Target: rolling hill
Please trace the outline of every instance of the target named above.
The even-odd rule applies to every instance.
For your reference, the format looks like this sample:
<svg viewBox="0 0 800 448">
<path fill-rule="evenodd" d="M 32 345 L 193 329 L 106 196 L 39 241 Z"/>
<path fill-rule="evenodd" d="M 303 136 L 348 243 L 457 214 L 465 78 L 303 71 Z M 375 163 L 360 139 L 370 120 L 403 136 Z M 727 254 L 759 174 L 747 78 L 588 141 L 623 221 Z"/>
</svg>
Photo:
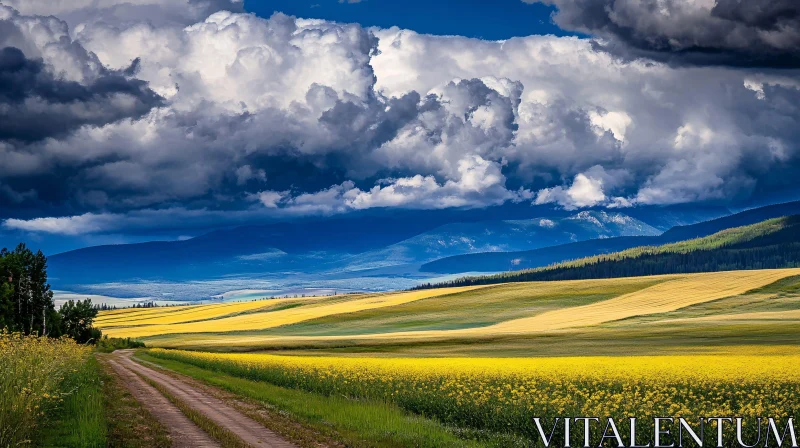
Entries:
<svg viewBox="0 0 800 448">
<path fill-rule="evenodd" d="M 719 350 L 719 345 L 794 344 L 800 342 L 800 269 L 737 271 L 611 279 L 508 283 L 497 285 L 367 295 L 265 300 L 241 303 L 101 312 L 96 324 L 111 337 L 139 337 L 150 346 L 222 351 L 293 349 L 404 353 L 417 356 L 449 354 L 494 356 L 571 353 L 591 346 L 593 353 L 627 353 L 643 350 L 651 355 L 655 344 L 666 350 L 680 351 L 692 346 L 707 350 Z"/>
<path fill-rule="evenodd" d="M 640 246 L 658 246 L 706 236 L 726 229 L 754 224 L 772 218 L 800 214 L 800 201 L 758 208 L 719 218 L 690 225 L 676 226 L 657 236 L 620 237 L 582 241 L 527 251 L 474 253 L 442 258 L 422 265 L 421 271 L 439 274 L 455 274 L 467 272 L 500 272 L 533 269 L 575 259 L 616 252 Z"/>
<path fill-rule="evenodd" d="M 457 286 L 480 285 L 511 282 L 589 279 L 739 270 L 788 268 L 800 266 L 800 214 L 787 217 L 770 219 L 757 224 L 723 230 L 708 236 L 660 246 L 641 246 L 610 254 L 593 256 L 546 267 L 488 276 L 466 277 L 435 286 Z"/>
</svg>

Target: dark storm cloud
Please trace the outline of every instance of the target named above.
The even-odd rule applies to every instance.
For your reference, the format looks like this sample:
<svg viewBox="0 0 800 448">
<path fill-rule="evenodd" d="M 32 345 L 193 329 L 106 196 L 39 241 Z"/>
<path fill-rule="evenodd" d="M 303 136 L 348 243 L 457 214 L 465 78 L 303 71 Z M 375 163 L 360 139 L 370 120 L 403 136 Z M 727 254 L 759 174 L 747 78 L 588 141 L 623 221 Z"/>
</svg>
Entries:
<svg viewBox="0 0 800 448">
<path fill-rule="evenodd" d="M 559 10 L 553 19 L 562 28 L 612 39 L 606 50 L 630 57 L 647 57 L 662 61 L 703 65 L 723 65 L 786 68 L 800 68 L 800 3 L 796 0 L 719 0 L 715 2 L 703 0 L 690 1 L 684 0 L 543 0 L 543 2 L 557 6 Z M 523 0 L 530 4 L 536 0 Z"/>
<path fill-rule="evenodd" d="M 41 60 L 28 59 L 19 48 L 5 47 L 0 50 L 0 139 L 20 140 L 29 142 L 66 134 L 84 125 L 102 125 L 126 118 L 139 118 L 153 108 L 162 104 L 162 99 L 148 88 L 143 81 L 129 78 L 120 73 L 107 72 L 85 86 L 77 82 L 57 79 L 46 70 Z"/>
<path fill-rule="evenodd" d="M 551 203 L 566 207 L 605 206 L 612 207 L 710 201 L 727 202 L 798 185 L 800 81 L 795 70 L 681 66 L 623 61 L 608 53 L 593 51 L 590 39 L 531 36 L 502 42 L 420 35 L 407 30 L 368 30 L 359 26 L 297 19 L 279 14 L 267 19 L 245 14 L 217 13 L 192 25 L 107 23 L 105 12 L 84 19 L 77 32 L 53 17 L 32 16 L 1 8 L 13 30 L 0 33 L 0 47 L 13 47 L 2 52 L 0 106 L 15 113 L 11 129 L 6 115 L 0 128 L 0 207 L 10 208 L 5 228 L 68 235 L 184 226 L 191 221 L 211 225 L 290 216 L 341 213 L 380 208 L 481 207 L 519 201 Z M 710 1 L 548 0 L 563 6 L 558 20 L 604 38 L 625 54 L 700 63 L 751 64 L 746 57 L 775 58 L 793 49 L 794 3 L 781 2 L 765 5 Z M 228 1 L 107 0 L 109 4 L 178 10 L 202 3 L 214 11 Z M 50 0 L 17 1 L 21 8 L 48 10 Z M 84 14 L 95 0 L 73 0 Z"/>
</svg>

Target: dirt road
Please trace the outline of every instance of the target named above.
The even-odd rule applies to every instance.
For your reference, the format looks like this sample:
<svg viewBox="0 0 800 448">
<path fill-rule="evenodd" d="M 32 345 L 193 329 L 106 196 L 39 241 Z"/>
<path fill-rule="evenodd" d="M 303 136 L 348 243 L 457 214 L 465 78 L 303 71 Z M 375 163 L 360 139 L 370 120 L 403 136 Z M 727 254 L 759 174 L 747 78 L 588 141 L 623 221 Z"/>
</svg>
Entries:
<svg viewBox="0 0 800 448">
<path fill-rule="evenodd" d="M 251 447 L 294 448 L 294 445 L 285 440 L 259 423 L 243 414 L 220 400 L 180 380 L 151 368 L 142 365 L 132 360 L 133 351 L 121 350 L 108 357 L 110 365 L 122 378 L 135 398 L 170 430 L 174 447 L 183 448 L 195 447 L 201 448 L 222 446 L 185 416 L 181 410 L 171 402 L 155 388 L 142 379 L 143 377 L 157 384 L 169 394 L 196 412 L 211 420 L 218 426 L 234 434 Z"/>
</svg>

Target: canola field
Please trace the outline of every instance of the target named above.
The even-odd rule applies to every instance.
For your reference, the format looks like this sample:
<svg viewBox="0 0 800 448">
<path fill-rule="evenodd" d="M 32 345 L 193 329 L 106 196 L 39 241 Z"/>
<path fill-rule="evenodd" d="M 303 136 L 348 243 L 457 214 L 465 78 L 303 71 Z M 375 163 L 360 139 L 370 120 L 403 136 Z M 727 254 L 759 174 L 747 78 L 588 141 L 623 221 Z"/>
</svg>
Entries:
<svg viewBox="0 0 800 448">
<path fill-rule="evenodd" d="M 157 358 L 173 360 L 238 377 L 325 395 L 385 401 L 413 413 L 436 419 L 449 425 L 517 435 L 528 440 L 538 440 L 533 417 L 551 419 L 562 416 L 587 416 L 612 417 L 621 422 L 634 415 L 645 423 L 639 429 L 646 435 L 653 417 L 683 417 L 690 421 L 709 416 L 738 416 L 748 419 L 769 416 L 783 420 L 800 412 L 800 378 L 797 374 L 800 355 L 760 355 L 756 352 L 722 356 L 676 356 L 588 357 L 507 359 L 443 358 L 438 359 L 306 357 L 253 354 L 220 354 L 154 349 L 148 353 Z M 745 427 L 746 440 L 755 440 L 754 425 Z"/>
</svg>

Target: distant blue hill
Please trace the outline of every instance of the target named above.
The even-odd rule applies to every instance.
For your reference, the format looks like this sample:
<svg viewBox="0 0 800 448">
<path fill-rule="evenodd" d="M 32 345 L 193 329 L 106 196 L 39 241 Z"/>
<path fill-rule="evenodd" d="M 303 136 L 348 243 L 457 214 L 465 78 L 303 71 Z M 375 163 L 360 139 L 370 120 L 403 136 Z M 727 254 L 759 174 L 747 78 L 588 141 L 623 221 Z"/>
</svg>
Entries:
<svg viewBox="0 0 800 448">
<path fill-rule="evenodd" d="M 610 238 L 623 235 L 656 235 L 677 223 L 691 223 L 728 214 L 727 209 L 716 207 L 709 208 L 686 206 L 631 209 L 618 213 L 590 210 L 579 213 L 526 204 L 512 204 L 483 210 L 399 211 L 361 213 L 351 216 L 247 226 L 218 230 L 188 240 L 91 247 L 49 256 L 49 272 L 54 286 L 139 280 L 189 281 L 239 276 L 243 277 L 287 273 L 353 272 L 387 266 L 416 265 L 449 256 L 479 252 L 525 250 L 596 238 Z"/>
<path fill-rule="evenodd" d="M 621 213 L 594 210 L 578 212 L 565 217 L 543 217 L 524 220 L 510 220 L 447 224 L 384 248 L 356 255 L 349 258 L 347 269 L 373 269 L 383 267 L 426 262 L 454 255 L 484 252 L 496 252 L 533 249 L 571 242 L 634 235 L 660 235 L 662 231 L 644 222 Z"/>
<path fill-rule="evenodd" d="M 800 214 L 800 201 L 766 206 L 711 220 L 690 225 L 677 226 L 657 236 L 632 236 L 590 240 L 524 251 L 467 254 L 443 258 L 424 264 L 420 271 L 439 274 L 455 274 L 467 272 L 499 272 L 532 269 L 566 261 L 602 254 L 608 254 L 640 246 L 657 246 L 711 235 L 722 230 L 754 224 L 773 218 Z"/>
</svg>

